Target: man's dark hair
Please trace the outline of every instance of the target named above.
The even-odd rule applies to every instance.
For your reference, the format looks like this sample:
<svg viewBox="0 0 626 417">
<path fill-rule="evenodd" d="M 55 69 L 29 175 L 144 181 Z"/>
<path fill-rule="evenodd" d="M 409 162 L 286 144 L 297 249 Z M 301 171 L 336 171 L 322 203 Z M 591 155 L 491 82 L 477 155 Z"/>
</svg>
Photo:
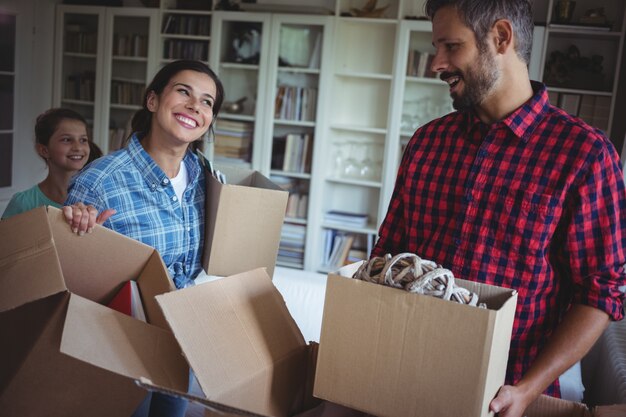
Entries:
<svg viewBox="0 0 626 417">
<path fill-rule="evenodd" d="M 514 47 L 517 54 L 527 65 L 530 61 L 533 38 L 533 30 L 534 26 L 532 9 L 530 0 L 427 0 L 425 7 L 426 14 L 432 20 L 439 9 L 446 6 L 454 7 L 457 11 L 461 20 L 472 30 L 475 35 L 478 47 L 482 51 L 486 50 L 487 35 L 497 20 L 504 19 L 510 21 L 515 35 L 515 42 Z"/>
</svg>

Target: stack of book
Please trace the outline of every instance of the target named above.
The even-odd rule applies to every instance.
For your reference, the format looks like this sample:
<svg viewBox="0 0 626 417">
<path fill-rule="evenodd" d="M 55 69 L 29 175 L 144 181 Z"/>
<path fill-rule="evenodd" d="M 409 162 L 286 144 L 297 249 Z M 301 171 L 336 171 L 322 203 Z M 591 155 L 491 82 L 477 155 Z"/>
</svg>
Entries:
<svg viewBox="0 0 626 417">
<path fill-rule="evenodd" d="M 283 176 L 271 175 L 270 180 L 289 193 L 285 216 L 288 218 L 306 219 L 308 208 L 308 182 L 300 180 L 295 178 Z"/>
<path fill-rule="evenodd" d="M 84 101 L 94 101 L 95 93 L 95 72 L 91 71 L 85 71 L 81 73 L 76 73 L 68 76 L 66 80 L 65 91 L 65 98 Z"/>
<path fill-rule="evenodd" d="M 113 55 L 124 56 L 143 57 L 147 57 L 148 43 L 148 38 L 146 35 L 134 34 L 125 35 L 119 34 L 114 34 L 113 49 Z"/>
<path fill-rule="evenodd" d="M 431 70 L 432 62 L 434 55 L 428 52 L 422 52 L 418 50 L 410 50 L 409 53 L 407 67 L 407 75 L 417 77 L 427 77 L 431 78 L 436 77 L 436 73 Z"/>
<path fill-rule="evenodd" d="M 110 98 L 111 104 L 117 104 L 141 106 L 145 87 L 144 83 L 134 81 L 130 81 L 122 79 L 111 79 L 111 94 Z"/>
<path fill-rule="evenodd" d="M 324 220 L 327 222 L 340 224 L 345 226 L 358 227 L 366 227 L 368 220 L 368 215 L 363 213 L 358 213 L 348 212 L 342 211 L 332 210 L 325 213 Z"/>
<path fill-rule="evenodd" d="M 313 140 L 311 135 L 307 133 L 290 133 L 285 136 L 279 137 L 274 137 L 272 155 L 272 160 L 271 164 L 273 169 L 281 170 L 289 172 L 305 173 L 310 171 L 312 152 L 312 144 Z"/>
<path fill-rule="evenodd" d="M 306 87 L 281 85 L 277 87 L 275 99 L 275 119 L 302 121 L 311 121 L 315 120 L 315 113 L 317 97 L 317 89 Z"/>
<path fill-rule="evenodd" d="M 289 194 L 286 211 L 286 217 L 293 218 L 306 219 L 307 215 L 308 201 L 308 194 L 304 194 L 299 192 L 294 192 Z"/>
<path fill-rule="evenodd" d="M 348 256 L 354 240 L 354 236 L 350 234 L 332 229 L 327 229 L 325 232 L 325 240 L 322 263 L 325 267 L 331 270 L 337 269 L 347 263 Z"/>
<path fill-rule="evenodd" d="M 305 235 L 306 231 L 306 226 L 286 223 L 282 225 L 281 235 L 281 239 L 278 252 L 277 261 L 284 264 L 289 264 L 301 266 L 304 261 Z"/>
<path fill-rule="evenodd" d="M 216 125 L 215 132 L 215 142 L 214 151 L 216 156 L 228 158 L 250 160 L 253 127 L 252 123 L 230 120 L 219 120 Z"/>
</svg>

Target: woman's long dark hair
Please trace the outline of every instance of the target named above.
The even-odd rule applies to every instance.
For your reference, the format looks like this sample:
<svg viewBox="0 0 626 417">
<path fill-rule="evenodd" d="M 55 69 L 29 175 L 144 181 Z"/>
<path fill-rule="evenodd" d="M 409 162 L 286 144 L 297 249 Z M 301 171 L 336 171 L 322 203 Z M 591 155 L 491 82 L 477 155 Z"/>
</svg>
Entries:
<svg viewBox="0 0 626 417">
<path fill-rule="evenodd" d="M 190 70 L 206 74 L 215 82 L 216 88 L 216 96 L 213 105 L 213 121 L 215 121 L 221 107 L 224 97 L 224 89 L 221 82 L 213 70 L 203 62 L 194 60 L 177 60 L 166 65 L 156 74 L 146 89 L 143 98 L 142 109 L 136 112 L 131 123 L 132 133 L 137 133 L 141 138 L 150 131 L 153 113 L 148 110 L 147 103 L 150 92 L 154 92 L 157 96 L 160 95 L 173 76 L 184 70 Z M 213 123 L 211 123 L 210 130 L 213 130 Z M 202 139 L 200 138 L 194 144 Z"/>
</svg>

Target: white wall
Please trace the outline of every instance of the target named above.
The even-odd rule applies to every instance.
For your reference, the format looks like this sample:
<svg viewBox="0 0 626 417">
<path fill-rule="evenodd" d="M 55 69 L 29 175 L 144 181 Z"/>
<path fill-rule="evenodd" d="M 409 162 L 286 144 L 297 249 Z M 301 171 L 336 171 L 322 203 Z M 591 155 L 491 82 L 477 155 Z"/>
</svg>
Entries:
<svg viewBox="0 0 626 417">
<path fill-rule="evenodd" d="M 34 152 L 34 123 L 37 115 L 52 105 L 52 79 L 53 57 L 54 10 L 55 0 L 0 0 L 0 10 L 17 13 L 17 32 L 15 101 L 14 124 L 15 130 L 13 152 L 13 186 L 6 188 L 0 188 L 0 213 L 2 213 L 13 193 L 25 189 L 42 180 L 46 174 L 45 164 Z"/>
</svg>

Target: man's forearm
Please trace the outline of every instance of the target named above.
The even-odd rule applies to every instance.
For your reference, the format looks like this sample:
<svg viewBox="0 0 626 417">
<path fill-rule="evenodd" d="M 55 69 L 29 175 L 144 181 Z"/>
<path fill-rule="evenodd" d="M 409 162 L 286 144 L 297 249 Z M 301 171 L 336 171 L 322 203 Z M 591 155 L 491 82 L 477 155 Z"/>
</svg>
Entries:
<svg viewBox="0 0 626 417">
<path fill-rule="evenodd" d="M 575 304 L 570 309 L 528 371 L 516 385 L 532 397 L 538 396 L 555 380 L 568 369 L 582 358 L 591 348 L 609 324 L 609 316 L 604 312 L 598 309 L 583 305 Z"/>
</svg>

